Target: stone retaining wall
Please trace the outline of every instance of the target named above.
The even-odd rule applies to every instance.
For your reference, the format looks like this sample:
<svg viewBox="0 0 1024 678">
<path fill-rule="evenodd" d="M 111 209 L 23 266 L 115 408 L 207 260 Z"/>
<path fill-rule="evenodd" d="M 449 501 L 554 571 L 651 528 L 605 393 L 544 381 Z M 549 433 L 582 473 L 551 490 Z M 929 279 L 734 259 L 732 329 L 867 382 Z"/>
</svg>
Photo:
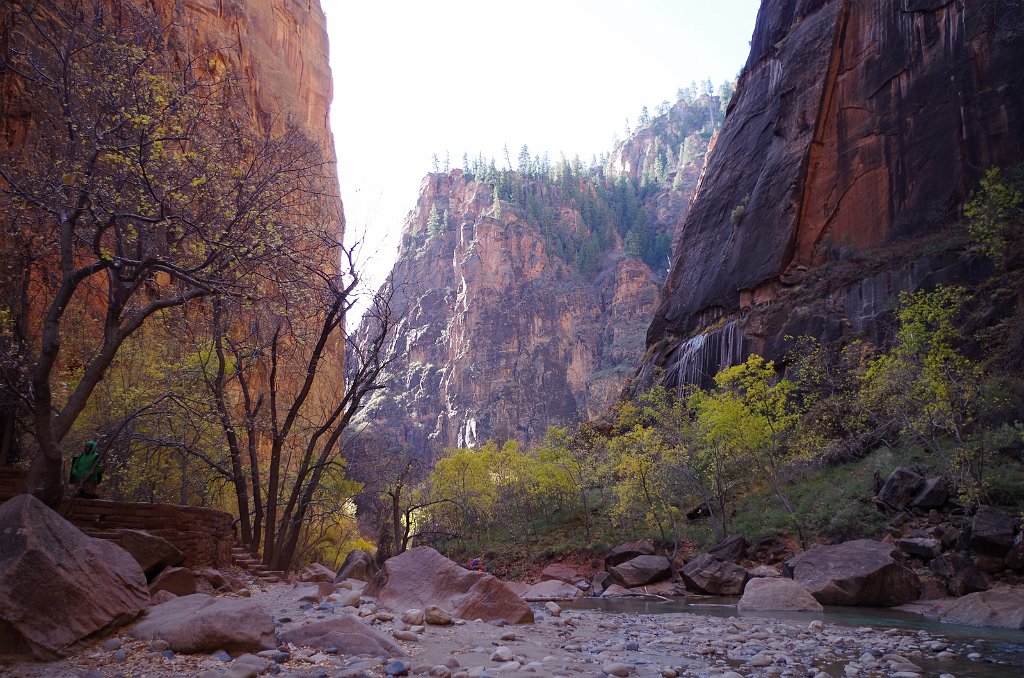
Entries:
<svg viewBox="0 0 1024 678">
<path fill-rule="evenodd" d="M 143 530 L 168 540 L 185 554 L 184 566 L 191 567 L 205 565 L 219 567 L 231 564 L 231 549 L 236 541 L 232 515 L 215 509 L 173 505 L 110 501 L 74 498 L 62 501 L 57 510 L 60 514 L 87 534 L 102 538 L 112 537 L 116 529 L 123 528 Z M 25 471 L 0 467 L 0 503 L 24 491 Z"/>
</svg>

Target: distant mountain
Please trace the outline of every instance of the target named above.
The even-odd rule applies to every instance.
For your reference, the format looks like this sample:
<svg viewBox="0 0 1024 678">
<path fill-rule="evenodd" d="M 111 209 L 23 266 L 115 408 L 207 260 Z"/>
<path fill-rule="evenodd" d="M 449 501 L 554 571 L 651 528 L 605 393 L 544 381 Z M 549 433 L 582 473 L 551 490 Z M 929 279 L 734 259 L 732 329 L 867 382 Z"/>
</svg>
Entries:
<svg viewBox="0 0 1024 678">
<path fill-rule="evenodd" d="M 563 159 L 554 164 L 522 152 L 518 170 L 498 170 L 481 159 L 466 168 L 426 175 L 417 204 L 405 222 L 399 256 L 391 274 L 397 289 L 394 306 L 401 319 L 395 342 L 399 359 L 387 373 L 387 386 L 362 410 L 360 439 L 375 448 L 383 444 L 408 446 L 418 458 L 431 459 L 446 447 L 475 446 L 489 439 L 537 441 L 549 426 L 600 416 L 619 395 L 642 355 L 645 335 L 670 258 L 671 242 L 700 175 L 705 152 L 723 117 L 719 98 L 703 95 L 688 103 L 682 101 L 648 121 L 603 160 L 589 165 Z"/>
</svg>

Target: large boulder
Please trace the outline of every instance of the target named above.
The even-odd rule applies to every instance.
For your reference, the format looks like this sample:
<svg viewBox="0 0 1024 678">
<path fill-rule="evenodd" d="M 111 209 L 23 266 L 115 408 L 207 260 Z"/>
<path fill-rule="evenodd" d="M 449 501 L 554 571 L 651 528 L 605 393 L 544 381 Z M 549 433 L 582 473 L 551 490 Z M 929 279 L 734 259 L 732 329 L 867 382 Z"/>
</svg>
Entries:
<svg viewBox="0 0 1024 678">
<path fill-rule="evenodd" d="M 574 584 L 582 579 L 578 572 L 573 568 L 563 563 L 552 563 L 543 568 L 540 574 L 541 580 L 556 580 Z"/>
<path fill-rule="evenodd" d="M 615 580 L 628 588 L 637 587 L 671 578 L 672 574 L 672 564 L 665 556 L 647 555 L 641 555 L 620 564 L 612 567 L 610 571 Z"/>
<path fill-rule="evenodd" d="M 334 580 L 336 583 L 345 579 L 354 579 L 362 581 L 370 581 L 378 572 L 379 568 L 372 554 L 362 549 L 355 549 L 350 551 L 338 572 Z"/>
<path fill-rule="evenodd" d="M 169 567 L 162 571 L 150 584 L 150 594 L 154 595 L 160 591 L 168 591 L 176 596 L 184 596 L 197 593 L 198 581 L 195 573 L 187 568 Z"/>
<path fill-rule="evenodd" d="M 903 509 L 910 505 L 918 495 L 925 483 L 925 478 L 912 470 L 904 467 L 899 467 L 892 472 L 882 486 L 878 493 L 877 498 L 880 503 L 892 509 Z"/>
<path fill-rule="evenodd" d="M 977 510 L 971 525 L 970 547 L 976 553 L 997 558 L 1003 558 L 1008 553 L 1014 542 L 1015 530 L 1014 519 L 1009 515 L 989 506 L 980 506 Z"/>
<path fill-rule="evenodd" d="M 143 619 L 128 633 L 136 639 L 161 639 L 167 641 L 172 650 L 183 653 L 203 653 L 222 649 L 230 653 L 258 652 L 276 647 L 273 618 L 259 603 L 247 599 L 217 598 L 198 593 L 177 598 L 150 608 Z"/>
<path fill-rule="evenodd" d="M 148 581 L 152 582 L 155 577 L 165 568 L 179 565 L 184 559 L 184 554 L 166 539 L 142 530 L 126 529 L 117 529 L 114 541 L 133 556 L 142 568 Z"/>
<path fill-rule="evenodd" d="M 31 495 L 21 494 L 0 505 L 0 654 L 30 654 L 39 659 L 52 660 L 70 653 L 78 642 L 88 636 L 126 624 L 148 607 L 150 598 L 142 568 L 129 553 L 112 542 L 89 537 Z"/>
<path fill-rule="evenodd" d="M 968 555 L 954 552 L 940 556 L 929 562 L 929 567 L 933 573 L 943 581 L 946 589 L 950 594 L 958 597 L 977 592 L 988 590 L 990 586 L 989 578 L 975 563 Z"/>
<path fill-rule="evenodd" d="M 621 544 L 611 549 L 605 557 L 605 569 L 609 570 L 613 567 L 620 564 L 642 555 L 655 555 L 655 549 L 652 542 L 644 540 L 640 540 Z"/>
<path fill-rule="evenodd" d="M 745 569 L 731 562 L 722 561 L 709 554 L 701 554 L 685 565 L 681 571 L 682 578 L 688 589 L 700 593 L 712 595 L 741 595 L 749 575 Z"/>
<path fill-rule="evenodd" d="M 317 582 L 330 583 L 334 582 L 336 576 L 335 572 L 326 566 L 319 563 L 312 563 L 297 574 L 297 579 L 301 582 Z"/>
<path fill-rule="evenodd" d="M 918 599 L 920 590 L 920 583 L 916 575 L 895 557 L 896 547 L 883 542 L 863 539 L 835 545 L 816 547 L 792 557 L 785 562 L 785 574 L 803 585 L 820 602 L 825 605 L 883 606 L 894 606 Z"/>
<path fill-rule="evenodd" d="M 581 596 L 582 592 L 576 585 L 558 580 L 545 580 L 531 587 L 520 596 L 527 601 L 539 601 L 572 599 Z"/>
<path fill-rule="evenodd" d="M 744 589 L 743 594 L 737 605 L 738 611 L 782 611 L 819 612 L 823 611 L 823 606 L 800 584 L 792 579 L 778 578 L 756 578 L 748 581 Z"/>
<path fill-rule="evenodd" d="M 430 547 L 416 547 L 386 561 L 379 572 L 364 590 L 365 595 L 377 597 L 377 604 L 395 611 L 437 605 L 464 619 L 501 620 L 512 623 L 533 622 L 533 614 L 528 605 L 500 580 L 486 573 L 462 568 Z"/>
<path fill-rule="evenodd" d="M 923 509 L 937 509 L 943 507 L 946 503 L 949 496 L 949 492 L 947 484 L 944 478 L 940 477 L 933 477 L 925 480 L 916 496 L 912 502 L 912 506 Z"/>
<path fill-rule="evenodd" d="M 1024 589 L 998 588 L 970 594 L 957 599 L 940 613 L 940 620 L 944 622 L 975 626 L 982 626 L 1015 629 L 1024 629 Z"/>
<path fill-rule="evenodd" d="M 747 539 L 742 535 L 733 534 L 729 536 L 725 539 L 708 550 L 709 554 L 722 561 L 726 561 L 737 563 L 745 557 L 748 545 Z"/>
<path fill-rule="evenodd" d="M 406 654 L 402 648 L 390 638 L 361 621 L 355 615 L 344 615 L 325 621 L 307 624 L 282 634 L 280 641 L 301 647 L 308 647 L 320 650 L 336 648 L 338 653 L 350 656 L 365 654 L 377 657 L 400 657 Z"/>
</svg>

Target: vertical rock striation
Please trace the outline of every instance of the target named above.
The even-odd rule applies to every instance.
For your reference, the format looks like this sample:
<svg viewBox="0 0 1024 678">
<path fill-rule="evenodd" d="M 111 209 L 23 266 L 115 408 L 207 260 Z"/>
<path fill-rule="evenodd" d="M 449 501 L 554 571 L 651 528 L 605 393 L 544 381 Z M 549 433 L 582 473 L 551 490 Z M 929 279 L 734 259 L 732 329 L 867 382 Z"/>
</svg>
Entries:
<svg viewBox="0 0 1024 678">
<path fill-rule="evenodd" d="M 643 369 L 649 377 L 653 366 L 666 366 L 671 380 L 694 381 L 694 375 L 676 364 L 683 359 L 705 363 L 708 375 L 752 350 L 776 352 L 780 332 L 794 319 L 786 288 L 802 283 L 809 272 L 857 251 L 891 247 L 948 226 L 984 169 L 992 165 L 1010 166 L 1024 159 L 1024 19 L 1024 1 L 998 3 L 912 0 L 850 1 L 764 0 L 757 20 L 750 55 L 691 208 L 680 229 L 681 240 L 647 340 L 652 356 Z M 867 280 L 850 279 L 835 287 L 814 314 L 817 331 L 841 332 L 864 319 L 850 316 L 845 304 Z M 964 262 L 927 261 L 927 270 L 905 277 L 893 271 L 880 296 L 891 298 L 898 290 L 919 285 L 939 270 L 947 278 L 970 274 Z M 737 321 L 740 336 L 713 355 L 694 356 L 695 342 L 721 343 L 697 338 L 709 328 L 719 333 Z M 912 267 L 913 251 L 903 263 Z"/>
</svg>

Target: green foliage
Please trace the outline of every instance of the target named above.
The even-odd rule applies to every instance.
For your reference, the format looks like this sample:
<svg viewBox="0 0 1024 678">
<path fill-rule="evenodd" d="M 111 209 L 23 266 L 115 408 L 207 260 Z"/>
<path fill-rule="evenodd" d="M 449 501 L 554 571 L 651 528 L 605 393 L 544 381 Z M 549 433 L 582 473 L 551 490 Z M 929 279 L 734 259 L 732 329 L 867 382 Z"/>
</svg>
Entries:
<svg viewBox="0 0 1024 678">
<path fill-rule="evenodd" d="M 427 229 L 428 235 L 432 237 L 442 232 L 443 228 L 442 222 L 436 205 L 432 203 L 429 211 L 427 223 Z"/>
<path fill-rule="evenodd" d="M 967 499 L 978 501 L 983 493 L 983 451 L 970 444 L 968 431 L 978 414 L 980 391 L 984 376 L 980 365 L 962 354 L 957 346 L 959 335 L 955 320 L 967 298 L 966 291 L 961 287 L 939 287 L 931 292 L 902 293 L 897 314 L 900 324 L 893 348 L 873 361 L 865 374 L 863 395 L 874 411 L 894 417 L 907 438 L 946 458 L 950 471 Z M 952 451 L 948 450 L 947 440 L 952 444 Z"/>
<path fill-rule="evenodd" d="M 964 215 L 967 219 L 969 233 L 981 251 L 999 265 L 1003 264 L 1007 247 L 1014 228 L 1019 224 L 1024 196 L 1009 180 L 1003 177 L 998 167 L 991 167 L 981 180 L 979 189 L 972 194 L 971 198 L 964 206 Z"/>
</svg>

